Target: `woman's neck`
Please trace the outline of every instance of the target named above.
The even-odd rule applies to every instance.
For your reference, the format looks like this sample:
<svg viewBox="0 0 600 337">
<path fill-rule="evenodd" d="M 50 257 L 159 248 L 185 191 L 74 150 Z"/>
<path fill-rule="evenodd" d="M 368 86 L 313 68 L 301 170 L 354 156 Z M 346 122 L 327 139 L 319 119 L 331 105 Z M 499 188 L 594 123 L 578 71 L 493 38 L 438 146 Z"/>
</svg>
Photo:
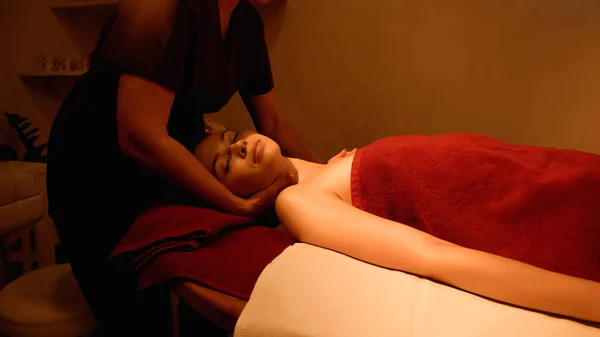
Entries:
<svg viewBox="0 0 600 337">
<path fill-rule="evenodd" d="M 307 180 L 320 173 L 327 165 L 323 164 L 319 164 L 299 159 L 295 158 L 289 158 L 289 159 L 297 170 L 299 183 Z"/>
</svg>

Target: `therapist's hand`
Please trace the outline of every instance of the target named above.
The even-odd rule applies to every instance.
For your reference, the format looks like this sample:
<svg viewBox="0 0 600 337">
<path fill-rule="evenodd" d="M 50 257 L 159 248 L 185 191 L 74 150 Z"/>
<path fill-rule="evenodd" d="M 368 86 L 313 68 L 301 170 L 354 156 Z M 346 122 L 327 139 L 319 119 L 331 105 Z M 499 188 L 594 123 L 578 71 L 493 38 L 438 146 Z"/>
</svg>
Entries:
<svg viewBox="0 0 600 337">
<path fill-rule="evenodd" d="M 270 186 L 247 199 L 246 209 L 244 210 L 246 216 L 255 217 L 260 217 L 268 215 L 275 211 L 274 207 L 276 198 L 283 189 L 298 183 L 298 174 L 295 168 L 291 168 L 281 174 Z"/>
</svg>

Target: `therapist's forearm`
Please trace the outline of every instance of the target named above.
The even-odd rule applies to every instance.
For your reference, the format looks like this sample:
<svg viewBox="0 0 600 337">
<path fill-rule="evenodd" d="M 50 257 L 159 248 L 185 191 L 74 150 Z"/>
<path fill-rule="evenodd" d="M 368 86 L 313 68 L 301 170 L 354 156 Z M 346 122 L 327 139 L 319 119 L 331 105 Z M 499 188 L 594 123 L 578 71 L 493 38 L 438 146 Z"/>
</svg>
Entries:
<svg viewBox="0 0 600 337">
<path fill-rule="evenodd" d="M 224 211 L 238 214 L 244 211 L 248 204 L 242 199 L 235 196 L 205 169 L 203 165 L 181 144 L 174 139 L 169 137 L 167 127 L 175 95 L 172 91 L 148 80 L 134 75 L 123 74 L 120 79 L 119 84 L 117 108 L 117 126 L 119 146 L 123 153 L 149 169 L 161 174 L 164 178 L 174 182 L 190 193 L 205 201 L 210 203 Z"/>
<path fill-rule="evenodd" d="M 309 147 L 298 133 L 292 124 L 286 119 L 275 123 L 273 130 L 265 130 L 264 134 L 276 141 L 282 149 L 283 154 L 289 157 L 297 158 L 318 163 L 322 163 L 322 161 L 310 147 Z"/>
<path fill-rule="evenodd" d="M 251 115 L 258 132 L 272 139 L 279 144 L 284 155 L 313 162 L 323 163 L 320 159 L 306 144 L 292 124 L 283 113 L 277 95 L 273 89 L 270 92 L 262 95 L 254 96 L 243 95 L 242 97 L 247 108 Z"/>
<path fill-rule="evenodd" d="M 166 135 L 153 140 L 139 141 L 129 142 L 129 146 L 125 147 L 127 155 L 134 158 L 142 164 L 177 184 L 190 193 L 203 200 L 226 212 L 239 214 L 243 206 L 244 200 L 236 196 L 232 193 L 214 177 L 208 171 L 186 148 L 173 138 Z"/>
</svg>

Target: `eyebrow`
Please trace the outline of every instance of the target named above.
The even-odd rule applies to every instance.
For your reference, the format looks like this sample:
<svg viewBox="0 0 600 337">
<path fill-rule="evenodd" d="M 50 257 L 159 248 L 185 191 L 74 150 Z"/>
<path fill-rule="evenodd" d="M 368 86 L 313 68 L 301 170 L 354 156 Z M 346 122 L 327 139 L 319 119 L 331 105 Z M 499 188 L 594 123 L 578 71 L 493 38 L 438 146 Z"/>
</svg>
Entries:
<svg viewBox="0 0 600 337">
<path fill-rule="evenodd" d="M 219 153 L 216 153 L 212 164 L 213 174 L 218 178 L 216 167 L 216 164 L 219 157 Z M 231 130 L 225 130 L 221 132 L 220 137 L 220 141 L 221 143 L 224 142 L 224 138 L 226 133 L 230 131 Z"/>
</svg>

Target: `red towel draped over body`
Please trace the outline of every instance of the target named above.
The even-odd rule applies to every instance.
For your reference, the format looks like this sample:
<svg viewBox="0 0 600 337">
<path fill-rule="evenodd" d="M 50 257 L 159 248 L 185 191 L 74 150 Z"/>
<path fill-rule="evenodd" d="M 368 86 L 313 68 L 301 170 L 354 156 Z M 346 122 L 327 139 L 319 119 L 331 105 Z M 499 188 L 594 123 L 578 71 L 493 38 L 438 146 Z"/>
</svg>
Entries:
<svg viewBox="0 0 600 337">
<path fill-rule="evenodd" d="M 389 137 L 375 142 L 359 150 L 355 156 L 352 169 L 352 201 L 356 207 L 373 214 L 408 225 L 442 239 L 462 246 L 510 258 L 549 270 L 600 282 L 600 155 L 583 152 L 507 144 L 484 136 L 458 135 Z"/>
</svg>

